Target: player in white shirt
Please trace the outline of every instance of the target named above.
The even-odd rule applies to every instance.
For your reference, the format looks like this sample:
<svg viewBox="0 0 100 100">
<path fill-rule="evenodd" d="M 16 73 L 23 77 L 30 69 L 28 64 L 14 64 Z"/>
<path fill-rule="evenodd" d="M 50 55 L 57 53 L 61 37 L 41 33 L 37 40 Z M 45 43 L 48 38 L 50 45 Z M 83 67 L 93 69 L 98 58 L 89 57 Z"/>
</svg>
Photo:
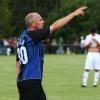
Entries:
<svg viewBox="0 0 100 100">
<path fill-rule="evenodd" d="M 100 35 L 96 33 L 96 29 L 95 28 L 91 30 L 91 34 L 87 35 L 87 36 L 84 42 L 84 46 L 87 50 L 88 51 L 86 59 L 84 71 L 83 76 L 83 80 L 82 87 L 86 87 L 87 85 L 87 84 L 89 73 L 90 70 L 94 70 L 94 78 L 93 87 L 96 87 L 98 83 L 99 77 L 100 63 L 100 55 L 99 51 L 100 45 Z"/>
</svg>

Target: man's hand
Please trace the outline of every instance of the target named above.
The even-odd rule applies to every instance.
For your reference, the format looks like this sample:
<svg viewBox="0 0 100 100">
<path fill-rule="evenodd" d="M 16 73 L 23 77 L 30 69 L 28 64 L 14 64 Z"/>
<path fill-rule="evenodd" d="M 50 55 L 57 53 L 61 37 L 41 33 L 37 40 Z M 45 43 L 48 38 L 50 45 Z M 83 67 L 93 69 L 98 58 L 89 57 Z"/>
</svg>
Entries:
<svg viewBox="0 0 100 100">
<path fill-rule="evenodd" d="M 94 38 L 92 38 L 92 42 L 93 40 L 96 44 L 97 43 L 99 42 Z"/>
<path fill-rule="evenodd" d="M 73 12 L 74 16 L 76 16 L 80 15 L 84 16 L 84 12 L 85 14 L 84 10 L 88 8 L 87 6 L 84 6 L 79 8 Z"/>
<path fill-rule="evenodd" d="M 74 17 L 80 15 L 84 15 L 84 10 L 88 8 L 86 6 L 82 6 L 84 7 L 81 7 L 68 15 L 56 21 L 51 25 L 50 26 L 50 31 L 51 33 L 60 28 L 61 27 L 62 27 L 72 20 Z"/>
</svg>

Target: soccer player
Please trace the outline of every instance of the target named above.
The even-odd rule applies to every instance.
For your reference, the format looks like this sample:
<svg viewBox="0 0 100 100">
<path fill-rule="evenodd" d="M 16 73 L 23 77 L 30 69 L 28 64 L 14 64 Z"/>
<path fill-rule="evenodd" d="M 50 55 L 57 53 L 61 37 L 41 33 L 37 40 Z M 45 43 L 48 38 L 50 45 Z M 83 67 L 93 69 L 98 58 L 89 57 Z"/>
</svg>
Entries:
<svg viewBox="0 0 100 100">
<path fill-rule="evenodd" d="M 100 36 L 98 33 L 97 35 L 96 28 L 92 28 L 91 30 L 91 34 L 87 35 L 86 39 L 85 40 L 84 47 L 88 49 L 87 57 L 86 60 L 85 65 L 85 69 L 83 75 L 83 82 L 82 87 L 86 87 L 87 86 L 87 82 L 89 74 L 90 69 L 91 70 L 94 70 L 95 74 L 94 72 L 94 79 L 93 86 L 96 87 L 99 79 L 99 75 L 100 65 L 100 55 L 99 51 L 100 45 Z"/>
<path fill-rule="evenodd" d="M 88 7 L 84 6 L 76 10 L 70 14 L 56 21 L 49 27 L 45 28 L 44 26 L 44 22 L 42 18 L 39 13 L 33 12 L 28 14 L 25 18 L 25 22 L 27 29 L 23 31 L 22 35 L 18 38 L 17 47 L 16 65 L 16 69 L 18 77 L 17 80 L 17 85 L 19 93 L 19 100 L 47 100 L 45 93 L 42 86 L 42 82 L 43 66 L 43 60 L 44 56 L 43 49 L 43 45 L 42 40 L 49 38 L 52 33 L 56 30 L 65 25 L 76 16 L 80 15 L 84 15 L 84 10 Z"/>
</svg>

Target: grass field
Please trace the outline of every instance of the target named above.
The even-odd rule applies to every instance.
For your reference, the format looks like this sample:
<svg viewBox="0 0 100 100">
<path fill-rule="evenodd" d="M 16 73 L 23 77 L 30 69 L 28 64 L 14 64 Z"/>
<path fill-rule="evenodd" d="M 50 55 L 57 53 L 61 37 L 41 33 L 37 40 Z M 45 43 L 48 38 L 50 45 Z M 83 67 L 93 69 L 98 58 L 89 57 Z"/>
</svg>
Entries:
<svg viewBox="0 0 100 100">
<path fill-rule="evenodd" d="M 85 56 L 83 55 L 45 55 L 45 59 L 44 70 L 43 84 L 45 91 L 47 95 L 48 100 L 100 100 L 100 82 L 98 86 L 99 87 L 94 88 L 92 87 L 93 77 L 93 72 L 90 73 L 90 75 L 88 83 L 88 87 L 86 88 L 81 88 L 81 84 L 84 65 Z M 18 95 L 16 87 L 16 80 L 15 63 L 15 56 L 0 56 L 0 100 L 18 100 Z"/>
</svg>

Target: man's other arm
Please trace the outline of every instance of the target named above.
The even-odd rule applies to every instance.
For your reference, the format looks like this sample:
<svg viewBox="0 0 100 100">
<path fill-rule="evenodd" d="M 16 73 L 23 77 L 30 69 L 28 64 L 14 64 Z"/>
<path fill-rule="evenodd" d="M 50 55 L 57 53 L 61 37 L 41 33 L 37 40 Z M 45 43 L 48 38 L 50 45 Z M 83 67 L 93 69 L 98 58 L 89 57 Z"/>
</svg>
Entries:
<svg viewBox="0 0 100 100">
<path fill-rule="evenodd" d="M 21 66 L 19 62 L 17 60 L 16 63 L 16 72 L 17 76 L 18 76 L 20 72 L 20 68 Z"/>
</svg>

